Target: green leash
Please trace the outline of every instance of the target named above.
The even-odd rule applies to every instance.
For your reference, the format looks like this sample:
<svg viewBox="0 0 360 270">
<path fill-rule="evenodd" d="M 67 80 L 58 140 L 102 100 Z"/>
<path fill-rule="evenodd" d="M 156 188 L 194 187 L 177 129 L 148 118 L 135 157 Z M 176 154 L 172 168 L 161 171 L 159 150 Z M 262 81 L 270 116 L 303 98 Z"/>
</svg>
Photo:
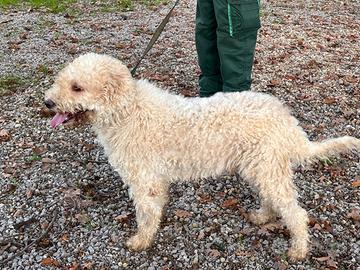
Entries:
<svg viewBox="0 0 360 270">
<path fill-rule="evenodd" d="M 172 12 L 176 6 L 178 4 L 179 0 L 176 0 L 173 6 L 168 13 L 161 23 L 157 28 L 151 39 L 142 55 L 139 59 L 134 67 L 132 68 L 131 73 L 132 77 L 134 75 L 138 67 L 143 59 L 153 46 L 163 31 L 171 16 Z"/>
</svg>

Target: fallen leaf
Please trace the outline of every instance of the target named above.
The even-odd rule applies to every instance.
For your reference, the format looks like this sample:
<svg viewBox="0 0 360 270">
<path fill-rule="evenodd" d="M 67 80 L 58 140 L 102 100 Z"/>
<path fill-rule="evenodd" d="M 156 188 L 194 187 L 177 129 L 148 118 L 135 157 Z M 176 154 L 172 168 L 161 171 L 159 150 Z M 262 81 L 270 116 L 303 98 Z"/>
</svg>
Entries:
<svg viewBox="0 0 360 270">
<path fill-rule="evenodd" d="M 169 76 L 167 75 L 154 74 L 151 78 L 152 80 L 159 81 L 167 81 L 169 78 Z"/>
<path fill-rule="evenodd" d="M 280 80 L 274 79 L 272 79 L 272 81 L 271 79 L 267 85 L 271 87 L 279 86 L 281 84 Z"/>
<path fill-rule="evenodd" d="M 185 89 L 181 90 L 181 95 L 183 95 L 185 97 L 192 97 L 196 96 L 196 92 L 195 94 L 191 89 Z"/>
<path fill-rule="evenodd" d="M 347 82 L 352 83 L 357 83 L 359 80 L 360 79 L 353 76 L 348 75 L 344 77 Z"/>
<path fill-rule="evenodd" d="M 183 218 L 190 217 L 192 214 L 189 212 L 188 211 L 179 209 L 180 210 L 176 210 L 175 215 L 180 218 Z"/>
<path fill-rule="evenodd" d="M 48 248 L 51 244 L 51 242 L 49 238 L 47 237 L 43 238 L 42 238 L 39 243 L 38 245 L 43 248 Z"/>
<path fill-rule="evenodd" d="M 49 158 L 44 157 L 46 158 L 42 158 L 42 163 L 50 163 L 54 164 L 58 162 L 57 161 Z"/>
<path fill-rule="evenodd" d="M 353 187 L 360 187 L 360 175 L 355 181 L 351 183 Z"/>
<path fill-rule="evenodd" d="M 70 270 L 78 270 L 80 266 L 80 264 L 75 262 L 67 269 Z"/>
<path fill-rule="evenodd" d="M 296 80 L 297 78 L 297 77 L 291 74 L 286 74 L 285 77 L 286 79 L 291 80 Z"/>
<path fill-rule="evenodd" d="M 281 229 L 283 229 L 283 225 L 281 223 L 277 223 L 273 222 L 272 223 L 268 223 L 261 226 L 262 227 L 258 230 L 258 234 L 263 235 L 270 235 L 270 233 L 277 231 Z"/>
<path fill-rule="evenodd" d="M 127 214 L 122 214 L 115 217 L 114 220 L 118 222 L 119 223 L 123 223 L 128 222 L 128 221 L 130 217 L 130 213 L 125 213 Z"/>
<path fill-rule="evenodd" d="M 85 224 L 90 221 L 90 219 L 89 215 L 85 213 L 86 214 L 75 214 L 75 218 L 80 222 L 78 223 Z"/>
<path fill-rule="evenodd" d="M 338 267 L 337 266 L 337 262 L 332 259 L 328 259 L 330 260 L 327 260 L 327 266 L 328 266 L 332 269 L 337 269 Z"/>
<path fill-rule="evenodd" d="M 75 44 L 71 44 L 68 49 L 67 52 L 67 53 L 72 54 L 76 54 L 78 51 L 78 49 L 76 45 Z"/>
<path fill-rule="evenodd" d="M 2 142 L 9 141 L 11 137 L 8 131 L 4 129 L 0 130 L 0 142 Z"/>
<path fill-rule="evenodd" d="M 212 201 L 212 197 L 208 194 L 199 194 L 198 196 L 198 200 L 202 203 L 207 203 Z"/>
<path fill-rule="evenodd" d="M 96 146 L 97 145 L 93 144 L 84 143 L 84 148 L 88 151 L 89 151 L 95 148 Z"/>
<path fill-rule="evenodd" d="M 69 234 L 67 233 L 64 234 L 60 237 L 60 241 L 64 243 L 64 242 L 68 242 L 70 238 Z"/>
<path fill-rule="evenodd" d="M 336 103 L 336 99 L 333 97 L 326 97 L 323 101 L 324 104 L 330 105 Z"/>
<path fill-rule="evenodd" d="M 250 256 L 254 255 L 252 254 L 254 253 L 247 251 L 239 250 L 235 252 L 235 255 L 243 257 Z"/>
<path fill-rule="evenodd" d="M 325 256 L 323 257 L 319 257 L 315 258 L 317 261 L 322 262 L 329 260 L 331 258 L 329 256 Z"/>
<path fill-rule="evenodd" d="M 199 240 L 203 239 L 205 236 L 205 235 L 204 231 L 200 231 L 197 238 Z"/>
<path fill-rule="evenodd" d="M 82 269 L 92 269 L 92 268 L 94 264 L 93 262 L 86 262 L 85 264 L 84 262 Z"/>
<path fill-rule="evenodd" d="M 252 227 L 247 227 L 249 228 L 245 228 L 240 231 L 241 234 L 247 236 L 253 234 L 254 230 L 256 230 Z"/>
<path fill-rule="evenodd" d="M 32 197 L 34 193 L 34 190 L 30 189 L 28 189 L 25 194 L 26 194 L 27 199 L 33 198 Z"/>
<path fill-rule="evenodd" d="M 52 258 L 44 258 L 43 260 L 42 258 L 41 265 L 46 266 L 50 266 L 59 267 L 60 265 L 60 263 L 56 260 Z"/>
<path fill-rule="evenodd" d="M 284 263 L 280 261 L 277 261 L 276 263 L 278 267 L 277 269 L 279 270 L 283 270 L 287 269 L 287 265 Z"/>
<path fill-rule="evenodd" d="M 120 237 L 115 233 L 112 233 L 110 236 L 111 241 L 114 243 L 120 242 L 119 241 Z"/>
<path fill-rule="evenodd" d="M 44 153 L 45 152 L 46 152 L 45 148 L 43 147 L 35 147 L 32 149 L 33 153 L 37 154 L 35 155 L 40 155 Z"/>
<path fill-rule="evenodd" d="M 360 210 L 358 209 L 355 208 L 351 209 L 350 213 L 347 214 L 347 217 L 354 220 L 355 221 L 360 221 Z"/>
<path fill-rule="evenodd" d="M 49 224 L 48 222 L 44 222 L 40 224 L 40 227 L 44 230 L 48 228 Z"/>
<path fill-rule="evenodd" d="M 211 249 L 209 252 L 210 255 L 214 257 L 218 257 L 222 254 L 217 250 L 215 249 Z"/>
<path fill-rule="evenodd" d="M 222 203 L 222 207 L 228 208 L 232 208 L 232 207 L 236 206 L 236 205 L 238 201 L 237 199 L 233 198 L 225 200 L 223 204 Z"/>
<path fill-rule="evenodd" d="M 5 187 L 5 189 L 3 193 L 12 193 L 16 191 L 17 186 L 13 184 L 7 184 Z"/>
</svg>

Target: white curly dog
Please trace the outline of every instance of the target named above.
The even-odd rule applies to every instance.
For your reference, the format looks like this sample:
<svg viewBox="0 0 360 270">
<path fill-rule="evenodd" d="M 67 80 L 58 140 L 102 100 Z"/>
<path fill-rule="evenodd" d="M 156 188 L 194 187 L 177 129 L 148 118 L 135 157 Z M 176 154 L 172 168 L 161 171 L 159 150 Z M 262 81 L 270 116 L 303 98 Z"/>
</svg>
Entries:
<svg viewBox="0 0 360 270">
<path fill-rule="evenodd" d="M 307 229 L 308 218 L 306 211 L 298 205 L 296 189 L 292 181 L 292 166 L 352 150 L 360 151 L 360 140 L 349 136 L 318 142 L 310 142 L 298 122 L 277 99 L 269 95 L 251 92 L 231 93 L 219 93 L 209 98 L 186 98 L 161 90 L 147 81 L 133 79 L 127 67 L 120 61 L 109 56 L 90 53 L 77 58 L 59 73 L 52 87 L 46 92 L 45 105 L 57 113 L 50 124 L 54 127 L 65 122 L 90 122 L 104 148 L 110 163 L 129 187 L 130 193 L 136 207 L 137 233 L 127 241 L 127 247 L 136 250 L 141 250 L 150 246 L 159 225 L 163 209 L 167 201 L 170 183 L 218 176 L 227 172 L 236 172 L 259 191 L 262 207 L 250 214 L 251 221 L 257 224 L 265 223 L 277 216 L 281 217 L 291 234 L 291 246 L 289 250 L 289 256 L 294 259 L 302 259 L 307 255 L 309 237 Z"/>
</svg>

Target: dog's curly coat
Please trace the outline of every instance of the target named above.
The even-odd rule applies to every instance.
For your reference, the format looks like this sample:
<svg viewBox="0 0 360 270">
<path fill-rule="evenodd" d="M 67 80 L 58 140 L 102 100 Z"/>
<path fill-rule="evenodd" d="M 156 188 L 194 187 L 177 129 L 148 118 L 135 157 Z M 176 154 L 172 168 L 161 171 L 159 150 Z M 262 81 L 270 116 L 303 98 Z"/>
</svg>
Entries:
<svg viewBox="0 0 360 270">
<path fill-rule="evenodd" d="M 352 150 L 360 150 L 360 140 L 349 136 L 328 140 L 321 143 L 310 142 L 298 122 L 276 98 L 265 94 L 251 92 L 231 93 L 219 93 L 209 98 L 186 98 L 166 92 L 143 80 L 136 80 L 132 78 L 127 67 L 118 60 L 109 56 L 90 53 L 79 57 L 60 72 L 53 86 L 46 94 L 46 100 L 52 102 L 54 110 L 60 115 L 71 115 L 73 119 L 81 110 L 93 127 L 105 150 L 111 164 L 129 187 L 131 196 L 135 202 L 138 232 L 128 240 L 127 244 L 131 249 L 140 250 L 149 247 L 159 226 L 162 210 L 167 201 L 169 184 L 175 182 L 185 180 L 190 181 L 202 178 L 215 177 L 227 172 L 237 172 L 249 183 L 258 189 L 261 200 L 261 208 L 250 214 L 250 219 L 257 224 L 264 223 L 279 215 L 290 231 L 293 240 L 288 254 L 295 259 L 301 259 L 307 255 L 309 238 L 307 228 L 308 219 L 306 211 L 298 205 L 296 189 L 292 181 L 292 166 Z"/>
</svg>

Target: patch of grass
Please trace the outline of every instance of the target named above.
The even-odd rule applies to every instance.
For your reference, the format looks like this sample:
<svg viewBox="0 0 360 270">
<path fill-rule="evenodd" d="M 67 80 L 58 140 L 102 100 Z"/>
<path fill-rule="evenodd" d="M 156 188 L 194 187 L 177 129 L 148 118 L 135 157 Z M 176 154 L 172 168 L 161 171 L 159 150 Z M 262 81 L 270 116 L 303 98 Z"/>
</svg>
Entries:
<svg viewBox="0 0 360 270">
<path fill-rule="evenodd" d="M 140 3 L 148 7 L 160 6 L 159 5 L 170 3 L 168 2 L 171 0 L 143 0 L 141 1 L 140 2 Z"/>
<path fill-rule="evenodd" d="M 30 163 L 34 161 L 40 161 L 42 159 L 41 156 L 37 155 L 38 154 L 34 154 L 32 155 L 26 159 L 26 162 Z"/>
<path fill-rule="evenodd" d="M 132 0 L 119 0 L 115 1 L 111 1 L 111 3 L 107 2 L 106 3 L 102 3 L 101 6 L 100 10 L 103 12 L 108 12 L 125 11 L 129 11 L 134 9 L 134 4 L 137 3 L 141 4 L 149 8 L 168 3 L 171 0 L 136 0 L 138 1 Z"/>
<path fill-rule="evenodd" d="M 52 69 L 48 67 L 43 64 L 40 64 L 37 68 L 38 73 L 42 74 L 46 76 L 52 74 L 53 74 L 53 73 Z"/>
<path fill-rule="evenodd" d="M 134 6 L 134 1 L 132 0 L 119 0 L 114 3 L 110 4 L 111 3 L 102 3 L 100 7 L 100 11 L 103 12 L 112 12 L 125 11 L 129 11 L 133 10 Z"/>
<path fill-rule="evenodd" d="M 15 186 L 18 186 L 19 184 L 18 179 L 17 179 L 13 177 L 10 179 L 10 183 Z"/>
<path fill-rule="evenodd" d="M 96 228 L 96 224 L 91 221 L 87 221 L 89 222 L 86 222 L 84 226 L 85 226 L 86 229 L 90 231 L 95 229 Z"/>
<path fill-rule="evenodd" d="M 45 8 L 49 10 L 50 12 L 57 13 L 65 11 L 70 5 L 71 4 L 77 2 L 74 0 L 60 0 L 62 1 L 56 0 L 5 0 L 0 0 L 0 8 L 17 7 L 24 6 L 28 6 L 35 9 Z"/>
<path fill-rule="evenodd" d="M 333 166 L 335 164 L 335 160 L 331 158 L 327 158 L 325 159 L 321 159 L 320 162 L 325 166 Z"/>
<path fill-rule="evenodd" d="M 11 93 L 9 92 L 13 92 L 17 89 L 23 86 L 24 86 L 26 81 L 22 78 L 16 75 L 10 74 L 2 77 L 0 77 L 0 96 L 2 96 Z"/>
</svg>

